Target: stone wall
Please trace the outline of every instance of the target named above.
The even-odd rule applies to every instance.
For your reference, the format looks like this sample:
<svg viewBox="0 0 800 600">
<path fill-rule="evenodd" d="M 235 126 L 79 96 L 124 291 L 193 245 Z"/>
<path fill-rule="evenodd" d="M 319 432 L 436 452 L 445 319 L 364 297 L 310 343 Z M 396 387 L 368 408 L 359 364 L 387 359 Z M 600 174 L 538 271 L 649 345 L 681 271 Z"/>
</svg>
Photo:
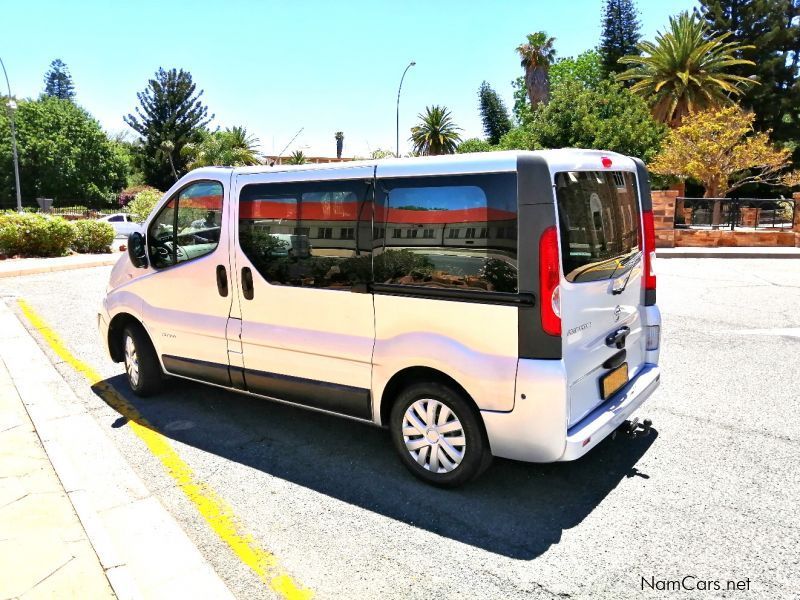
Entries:
<svg viewBox="0 0 800 600">
<path fill-rule="evenodd" d="M 797 234 L 791 230 L 779 231 L 747 231 L 683 229 L 674 230 L 674 247 L 795 247 Z"/>
<path fill-rule="evenodd" d="M 771 247 L 800 247 L 800 193 L 795 193 L 793 197 L 797 203 L 792 230 L 774 231 L 738 231 L 722 230 L 674 229 L 674 224 L 676 211 L 683 212 L 683 207 L 676 200 L 680 193 L 676 190 L 659 190 L 652 192 L 654 222 L 657 247 Z M 744 226 L 755 226 L 758 210 L 743 208 L 742 213 Z"/>
</svg>

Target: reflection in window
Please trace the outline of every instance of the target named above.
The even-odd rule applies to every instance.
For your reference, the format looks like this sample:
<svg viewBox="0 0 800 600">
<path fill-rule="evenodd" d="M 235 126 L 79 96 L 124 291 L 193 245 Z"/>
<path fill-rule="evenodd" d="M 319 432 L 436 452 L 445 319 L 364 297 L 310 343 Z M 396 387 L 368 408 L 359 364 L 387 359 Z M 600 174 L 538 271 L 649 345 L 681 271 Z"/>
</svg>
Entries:
<svg viewBox="0 0 800 600">
<path fill-rule="evenodd" d="M 259 184 L 246 185 L 242 190 L 239 201 L 239 241 L 242 249 L 259 273 L 271 284 L 336 289 L 348 289 L 355 283 L 370 281 L 372 227 L 371 222 L 371 185 L 361 180 L 345 181 Z"/>
<path fill-rule="evenodd" d="M 376 283 L 506 292 L 517 292 L 517 251 L 516 228 L 517 221 L 516 174 L 508 173 L 438 177 L 402 178 L 380 181 L 378 187 L 381 192 L 375 208 L 375 223 L 396 233 L 405 230 L 406 235 L 375 239 L 374 278 Z M 515 234 L 511 236 L 487 237 L 487 232 L 498 230 Z"/>
<path fill-rule="evenodd" d="M 217 248 L 221 232 L 223 197 L 223 186 L 217 182 L 198 182 L 183 189 L 177 196 L 170 199 L 151 223 L 147 233 L 147 241 L 152 264 L 156 268 L 163 268 L 209 254 Z"/>
<path fill-rule="evenodd" d="M 575 172 L 557 173 L 556 185 L 563 268 L 566 278 L 571 282 L 602 280 L 621 276 L 637 264 L 636 256 L 639 250 L 639 220 L 638 201 L 633 173 L 617 171 L 603 173 Z"/>
</svg>

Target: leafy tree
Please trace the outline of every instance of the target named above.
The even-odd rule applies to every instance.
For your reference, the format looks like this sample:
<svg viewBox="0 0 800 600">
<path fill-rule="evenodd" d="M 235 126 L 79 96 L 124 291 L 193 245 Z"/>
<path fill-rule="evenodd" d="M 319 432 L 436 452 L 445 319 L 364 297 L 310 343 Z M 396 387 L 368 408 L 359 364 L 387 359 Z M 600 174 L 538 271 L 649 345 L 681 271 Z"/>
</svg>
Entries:
<svg viewBox="0 0 800 600">
<path fill-rule="evenodd" d="M 65 63 L 59 59 L 56 59 L 51 62 L 50 67 L 45 75 L 44 80 L 45 87 L 43 94 L 46 96 L 58 98 L 64 100 L 73 100 L 75 94 L 73 80 Z"/>
<path fill-rule="evenodd" d="M 550 94 L 548 72 L 549 68 L 555 57 L 555 51 L 553 47 L 556 38 L 548 37 L 545 32 L 541 31 L 527 36 L 527 42 L 517 47 L 521 61 L 521 65 L 525 70 L 525 83 L 530 101 L 531 108 L 534 109 L 541 103 L 547 104 Z"/>
<path fill-rule="evenodd" d="M 94 203 L 105 203 L 126 184 L 127 164 L 122 150 L 108 138 L 97 121 L 82 108 L 70 101 L 47 96 L 35 101 L 19 101 L 16 117 L 17 139 L 22 193 L 25 200 L 32 201 L 37 197 Z M 8 113 L 0 110 L 0 204 L 11 203 L 14 197 L 14 182 Z"/>
<path fill-rule="evenodd" d="M 287 164 L 294 165 L 302 165 L 307 163 L 307 158 L 301 150 L 296 150 L 298 151 L 294 151 L 287 161 Z"/>
<path fill-rule="evenodd" d="M 647 41 L 637 45 L 643 56 L 627 56 L 620 59 L 620 63 L 634 66 L 616 76 L 619 81 L 635 81 L 630 90 L 653 100 L 653 115 L 661 121 L 676 127 L 688 113 L 732 102 L 731 97 L 739 95 L 753 83 L 751 79 L 732 73 L 731 67 L 743 65 L 753 65 L 752 61 L 736 58 L 736 54 L 747 48 L 728 40 L 730 33 L 708 38 L 708 28 L 696 16 L 685 11 L 676 17 L 671 17 L 668 31 L 657 34 L 655 43 Z"/>
<path fill-rule="evenodd" d="M 421 123 L 411 128 L 411 139 L 414 151 L 422 155 L 438 155 L 455 153 L 457 146 L 461 139 L 458 133 L 461 129 L 453 121 L 450 111 L 444 106 L 435 105 L 426 107 L 425 113 L 418 114 Z"/>
<path fill-rule="evenodd" d="M 481 116 L 485 135 L 490 144 L 495 145 L 499 142 L 500 138 L 511 129 L 511 122 L 505 105 L 500 97 L 485 80 L 479 88 L 479 109 Z"/>
<path fill-rule="evenodd" d="M 186 172 L 187 158 L 182 151 L 187 144 L 199 141 L 202 131 L 214 116 L 208 116 L 208 109 L 201 103 L 202 90 L 195 94 L 196 86 L 190 73 L 183 70 L 159 68 L 154 78 L 149 80 L 148 87 L 137 95 L 140 105 L 136 110 L 136 114 L 128 114 L 123 120 L 142 137 L 141 166 L 148 184 L 161 189 L 168 189 L 176 179 Z"/>
<path fill-rule="evenodd" d="M 257 149 L 258 139 L 249 134 L 244 127 L 233 127 L 220 131 L 203 133 L 200 143 L 190 143 L 184 146 L 183 153 L 189 159 L 188 168 L 193 169 L 205 166 L 243 166 L 260 164 L 259 155 Z"/>
<path fill-rule="evenodd" d="M 647 159 L 651 158 L 657 151 L 667 128 L 653 119 L 646 103 L 629 90 L 610 80 L 602 80 L 594 88 L 590 88 L 575 80 L 565 80 L 555 89 L 549 103 L 538 108 L 527 121 L 504 136 L 500 144 L 501 149 L 531 149 L 573 147 L 603 149 Z"/>
<path fill-rule="evenodd" d="M 549 69 L 550 89 L 555 90 L 561 85 L 570 81 L 575 81 L 588 88 L 596 88 L 605 77 L 601 54 L 595 50 L 588 50 L 575 57 L 566 57 L 557 60 Z"/>
<path fill-rule="evenodd" d="M 395 152 L 389 150 L 381 149 L 380 148 L 375 150 L 370 153 L 370 159 L 379 159 L 390 158 L 395 157 Z"/>
<path fill-rule="evenodd" d="M 471 138 L 461 142 L 456 149 L 456 153 L 467 153 L 484 152 L 496 150 L 496 146 L 491 144 L 489 141 L 477 138 Z"/>
<path fill-rule="evenodd" d="M 736 106 L 728 106 L 690 114 L 681 126 L 669 132 L 661 150 L 654 158 L 648 167 L 657 174 L 696 179 L 703 185 L 706 198 L 721 198 L 748 183 L 757 183 L 769 185 L 791 185 L 798 177 L 797 173 L 786 174 L 786 170 L 790 165 L 790 149 L 775 147 L 770 141 L 768 132 L 758 132 L 754 130 L 755 115 Z M 716 206 L 714 223 L 718 223 L 718 208 Z"/>
<path fill-rule="evenodd" d="M 742 97 L 742 103 L 752 109 L 756 114 L 755 126 L 760 129 L 772 129 L 774 140 L 797 147 L 800 135 L 800 0 L 701 0 L 701 13 L 713 35 L 730 34 L 730 40 L 742 45 L 736 56 L 753 62 L 756 66 L 738 65 L 730 66 L 730 72 L 743 77 L 754 76 L 760 84 L 747 90 Z M 795 151 L 795 161 L 800 163 L 800 152 Z"/>
<path fill-rule="evenodd" d="M 336 150 L 337 158 L 342 158 L 344 134 L 340 130 L 335 133 L 336 146 Z"/>
<path fill-rule="evenodd" d="M 599 48 L 603 70 L 606 75 L 617 74 L 626 69 L 618 63 L 619 59 L 625 56 L 639 55 L 640 51 L 637 46 L 641 37 L 641 27 L 636 9 L 632 0 L 606 0 L 603 12 L 601 42 Z"/>
</svg>

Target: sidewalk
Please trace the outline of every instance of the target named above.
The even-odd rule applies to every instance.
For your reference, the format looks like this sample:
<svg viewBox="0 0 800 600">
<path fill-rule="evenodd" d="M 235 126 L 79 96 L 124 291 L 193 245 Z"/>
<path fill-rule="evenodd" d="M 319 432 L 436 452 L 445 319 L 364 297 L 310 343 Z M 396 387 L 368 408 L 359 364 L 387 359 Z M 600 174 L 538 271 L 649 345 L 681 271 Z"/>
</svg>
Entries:
<svg viewBox="0 0 800 600">
<path fill-rule="evenodd" d="M 800 248 L 784 247 L 720 247 L 716 248 L 694 247 L 676 247 L 674 248 L 657 248 L 656 253 L 657 258 L 749 258 L 800 259 Z"/>
<path fill-rule="evenodd" d="M 197 600 L 233 600 L 230 591 L 170 513 L 148 489 L 97 420 L 88 411 L 11 309 L 0 299 L 0 467 L 0 598 L 113 598 L 115 593 L 120 600 L 190 598 Z M 17 501 L 29 488 L 21 488 L 7 476 L 26 478 L 25 485 L 39 484 L 41 476 L 30 475 L 28 462 L 56 477 L 57 493 L 49 494 L 52 505 L 39 507 L 38 489 Z M 93 561 L 85 576 L 73 572 L 65 581 L 44 566 L 63 558 L 60 571 L 77 562 L 77 556 L 89 556 Z M 37 583 L 39 574 L 53 585 L 40 595 L 24 595 L 26 587 Z M 50 519 L 66 513 L 74 519 L 70 528 Z M 91 588 L 90 574 L 106 581 L 105 588 Z M 37 445 L 20 440 L 22 430 L 38 445 L 39 455 L 32 454 Z M 37 570 L 28 577 L 24 569 Z M 9 509 L 19 502 L 20 510 Z M 72 544 L 83 539 L 83 546 Z"/>
<path fill-rule="evenodd" d="M 0 278 L 74 269 L 112 265 L 116 262 L 121 253 L 114 252 L 106 254 L 74 254 L 69 256 L 52 258 L 25 258 L 0 260 Z"/>
<path fill-rule="evenodd" d="M 115 598 L 98 558 L 74 510 L 71 502 L 51 464 L 4 363 L 0 359 L 0 533 L 0 598 Z"/>
</svg>

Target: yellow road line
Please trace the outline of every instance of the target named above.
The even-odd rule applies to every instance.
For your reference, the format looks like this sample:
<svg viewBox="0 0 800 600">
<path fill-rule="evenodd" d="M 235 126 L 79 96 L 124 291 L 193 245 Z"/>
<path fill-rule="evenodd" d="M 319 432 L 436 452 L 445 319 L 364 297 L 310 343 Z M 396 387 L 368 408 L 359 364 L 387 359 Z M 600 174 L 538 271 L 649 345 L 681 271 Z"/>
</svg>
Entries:
<svg viewBox="0 0 800 600">
<path fill-rule="evenodd" d="M 160 461 L 166 470 L 209 525 L 237 556 L 280 596 L 288 600 L 309 600 L 314 592 L 303 587 L 284 571 L 276 557 L 258 545 L 251 535 L 245 532 L 241 522 L 227 502 L 210 486 L 197 478 L 188 464 L 179 456 L 166 437 L 159 433 L 151 423 L 90 366 L 74 356 L 50 326 L 22 299 L 18 299 L 18 305 L 29 322 L 43 337 L 49 346 L 56 354 L 87 379 L 95 392 L 112 408 L 128 419 L 131 429 Z"/>
</svg>

